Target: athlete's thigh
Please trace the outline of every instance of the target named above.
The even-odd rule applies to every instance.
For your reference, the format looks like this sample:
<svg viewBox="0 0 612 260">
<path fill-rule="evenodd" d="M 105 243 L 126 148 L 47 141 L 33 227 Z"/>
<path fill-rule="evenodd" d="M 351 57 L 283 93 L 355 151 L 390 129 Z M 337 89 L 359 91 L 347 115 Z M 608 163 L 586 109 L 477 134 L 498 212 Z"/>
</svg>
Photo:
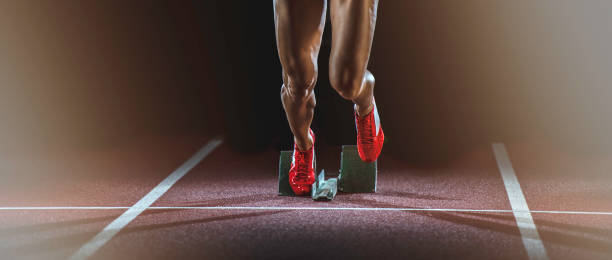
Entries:
<svg viewBox="0 0 612 260">
<path fill-rule="evenodd" d="M 327 5 L 326 0 L 274 0 L 274 7 L 277 45 L 281 63 L 283 67 L 283 74 L 286 86 L 287 84 L 287 77 L 291 77 L 292 81 L 299 81 L 293 83 L 302 84 L 311 82 L 298 82 L 300 81 L 309 81 L 317 77 L 317 65 L 316 63 L 320 47 L 322 35 L 325 23 Z"/>
<path fill-rule="evenodd" d="M 330 0 L 330 12 L 332 27 L 332 47 L 330 61 L 330 76 L 339 75 L 346 78 L 346 75 L 364 75 L 369 59 L 375 28 L 377 12 L 378 0 Z"/>
</svg>

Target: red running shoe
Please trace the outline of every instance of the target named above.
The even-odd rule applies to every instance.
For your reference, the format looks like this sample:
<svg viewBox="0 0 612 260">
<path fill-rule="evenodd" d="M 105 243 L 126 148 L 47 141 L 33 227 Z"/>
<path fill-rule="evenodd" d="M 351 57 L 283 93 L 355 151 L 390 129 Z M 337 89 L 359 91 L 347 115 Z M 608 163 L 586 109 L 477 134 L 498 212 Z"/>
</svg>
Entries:
<svg viewBox="0 0 612 260">
<path fill-rule="evenodd" d="M 312 139 L 312 146 L 309 150 L 305 151 L 300 151 L 294 143 L 294 150 L 292 160 L 291 167 L 289 171 L 289 179 L 290 185 L 295 194 L 299 196 L 302 195 L 308 195 L 311 191 L 311 187 L 315 180 L 315 159 L 314 146 L 315 138 L 314 134 L 310 128 L 309 133 Z"/>
<path fill-rule="evenodd" d="M 357 145 L 360 158 L 365 162 L 372 162 L 376 161 L 381 152 L 384 140 L 384 134 L 381 125 L 375 101 L 374 102 L 374 107 L 370 113 L 362 117 L 358 115 L 355 108 L 355 118 L 357 133 Z"/>
</svg>

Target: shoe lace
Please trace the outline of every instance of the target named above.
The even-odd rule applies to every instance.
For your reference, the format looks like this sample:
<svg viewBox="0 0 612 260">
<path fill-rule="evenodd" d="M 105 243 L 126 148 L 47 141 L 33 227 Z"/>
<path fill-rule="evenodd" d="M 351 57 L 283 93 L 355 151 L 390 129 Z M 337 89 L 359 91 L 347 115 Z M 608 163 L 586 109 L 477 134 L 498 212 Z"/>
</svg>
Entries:
<svg viewBox="0 0 612 260">
<path fill-rule="evenodd" d="M 298 151 L 296 155 L 297 169 L 297 173 L 295 177 L 296 181 L 307 181 L 309 176 L 308 174 L 310 169 L 309 168 L 310 164 L 308 162 L 307 158 L 309 157 L 307 152 Z"/>
<path fill-rule="evenodd" d="M 360 132 L 360 136 L 359 140 L 361 144 L 370 145 L 374 144 L 374 137 L 375 139 L 374 131 L 370 118 L 371 117 L 364 117 L 359 120 L 358 120 Z"/>
</svg>

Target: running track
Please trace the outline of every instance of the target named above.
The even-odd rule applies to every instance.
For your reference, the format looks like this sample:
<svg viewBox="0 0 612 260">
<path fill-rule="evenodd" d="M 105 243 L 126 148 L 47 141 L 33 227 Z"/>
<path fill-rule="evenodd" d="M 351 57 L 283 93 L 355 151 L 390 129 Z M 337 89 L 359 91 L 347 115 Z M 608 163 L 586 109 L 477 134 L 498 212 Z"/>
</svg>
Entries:
<svg viewBox="0 0 612 260">
<path fill-rule="evenodd" d="M 612 259 L 612 159 L 610 154 L 575 152 L 559 146 L 531 141 L 474 145 L 451 159 L 434 165 L 410 164 L 384 153 L 379 162 L 378 194 L 341 194 L 330 203 L 314 202 L 307 198 L 280 197 L 276 195 L 277 150 L 247 155 L 237 154 L 222 143 L 222 137 L 144 137 L 117 145 L 90 150 L 68 150 L 8 153 L 2 155 L 0 191 L 0 252 L 3 259 L 184 259 L 339 259 L 350 258 L 413 259 Z M 337 172 L 338 148 L 321 146 L 318 152 L 319 165 Z"/>
</svg>

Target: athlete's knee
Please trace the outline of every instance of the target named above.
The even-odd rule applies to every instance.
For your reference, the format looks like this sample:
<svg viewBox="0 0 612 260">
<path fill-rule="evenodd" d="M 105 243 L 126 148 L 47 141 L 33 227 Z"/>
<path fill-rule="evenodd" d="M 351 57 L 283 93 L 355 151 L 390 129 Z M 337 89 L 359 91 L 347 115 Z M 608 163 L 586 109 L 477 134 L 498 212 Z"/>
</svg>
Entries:
<svg viewBox="0 0 612 260">
<path fill-rule="evenodd" d="M 351 100 L 355 99 L 360 93 L 363 85 L 370 77 L 373 82 L 373 76 L 369 73 L 361 73 L 356 69 L 346 67 L 348 68 L 339 68 L 341 69 L 333 68 L 330 72 L 330 82 L 332 86 L 342 97 L 346 99 Z"/>
<path fill-rule="evenodd" d="M 281 94 L 285 98 L 289 98 L 295 102 L 299 102 L 309 100 L 313 98 L 311 98 L 314 94 L 314 88 L 316 84 L 317 78 L 317 74 L 316 69 L 311 72 L 288 72 L 284 73 L 283 80 L 283 85 L 281 89 Z"/>
</svg>

